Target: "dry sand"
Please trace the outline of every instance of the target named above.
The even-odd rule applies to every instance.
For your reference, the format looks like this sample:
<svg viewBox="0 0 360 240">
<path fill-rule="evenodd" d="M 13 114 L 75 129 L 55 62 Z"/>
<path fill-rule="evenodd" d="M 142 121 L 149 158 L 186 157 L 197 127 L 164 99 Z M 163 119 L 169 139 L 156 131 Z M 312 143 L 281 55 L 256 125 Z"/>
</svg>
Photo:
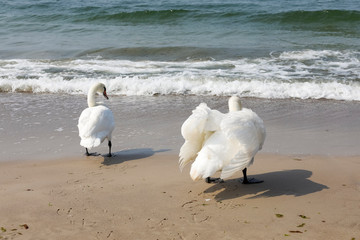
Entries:
<svg viewBox="0 0 360 240">
<path fill-rule="evenodd" d="M 347 240 L 360 239 L 360 192 L 359 157 L 292 156 L 288 155 L 258 154 L 253 166 L 249 168 L 249 176 L 265 180 L 263 184 L 243 185 L 239 182 L 241 172 L 221 184 L 208 184 L 203 181 L 193 182 L 189 176 L 189 166 L 180 174 L 176 155 L 150 149 L 136 149 L 117 152 L 114 158 L 88 157 L 42 161 L 0 162 L 0 239 L 202 239 L 343 239 Z"/>
</svg>

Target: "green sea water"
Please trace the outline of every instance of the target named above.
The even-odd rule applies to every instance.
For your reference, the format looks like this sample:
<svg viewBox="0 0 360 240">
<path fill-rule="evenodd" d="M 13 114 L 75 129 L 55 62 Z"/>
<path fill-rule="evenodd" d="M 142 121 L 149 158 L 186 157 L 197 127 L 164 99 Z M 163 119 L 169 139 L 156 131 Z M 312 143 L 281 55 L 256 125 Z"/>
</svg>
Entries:
<svg viewBox="0 0 360 240">
<path fill-rule="evenodd" d="M 15 0 L 0 1 L 0 92 L 11 92 L 85 93 L 87 89 L 82 87 L 96 81 L 104 81 L 112 87 L 114 94 L 127 95 L 180 94 L 211 95 L 238 95 L 265 98 L 320 98 L 342 100 L 360 100 L 360 3 L 356 0 L 324 0 L 320 1 L 308 0 L 299 1 L 279 0 L 241 0 L 215 1 L 207 0 L 191 1 L 187 0 L 173 1 L 125 1 L 97 0 L 83 1 L 67 0 L 59 1 L 39 0 L 35 1 Z"/>
</svg>

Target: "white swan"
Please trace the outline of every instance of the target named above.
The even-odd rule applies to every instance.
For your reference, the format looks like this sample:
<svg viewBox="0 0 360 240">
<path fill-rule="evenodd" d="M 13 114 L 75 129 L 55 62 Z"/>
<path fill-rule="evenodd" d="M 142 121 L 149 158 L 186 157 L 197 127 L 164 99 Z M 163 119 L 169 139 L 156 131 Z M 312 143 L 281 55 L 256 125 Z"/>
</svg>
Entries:
<svg viewBox="0 0 360 240">
<path fill-rule="evenodd" d="M 106 86 L 102 83 L 97 83 L 92 86 L 89 91 L 87 96 L 88 108 L 84 109 L 80 115 L 78 123 L 79 135 L 81 139 L 80 145 L 86 148 L 86 156 L 93 155 L 95 154 L 89 154 L 88 149 L 99 146 L 107 137 L 108 141 L 109 152 L 108 156 L 111 157 L 111 150 L 112 142 L 111 144 L 112 132 L 115 127 L 114 119 L 113 114 L 111 110 L 105 106 L 95 102 L 95 97 L 97 92 L 102 93 L 105 98 L 108 99 L 106 92 Z"/>
<path fill-rule="evenodd" d="M 239 97 L 234 96 L 229 99 L 229 113 L 224 114 L 216 110 L 210 109 L 205 103 L 201 103 L 193 112 L 191 116 L 184 122 L 181 128 L 181 132 L 185 142 L 180 150 L 179 158 L 180 169 L 182 170 L 186 164 L 194 161 L 191 167 L 190 175 L 193 180 L 206 179 L 206 182 L 216 182 L 229 177 L 238 171 L 242 170 L 244 175 L 243 182 L 245 184 L 263 182 L 255 179 L 248 179 L 246 174 L 247 168 L 253 163 L 255 154 L 262 148 L 266 134 L 264 124 L 261 118 L 250 109 L 242 108 Z M 216 171 L 221 171 L 221 178 L 210 178 Z"/>
</svg>

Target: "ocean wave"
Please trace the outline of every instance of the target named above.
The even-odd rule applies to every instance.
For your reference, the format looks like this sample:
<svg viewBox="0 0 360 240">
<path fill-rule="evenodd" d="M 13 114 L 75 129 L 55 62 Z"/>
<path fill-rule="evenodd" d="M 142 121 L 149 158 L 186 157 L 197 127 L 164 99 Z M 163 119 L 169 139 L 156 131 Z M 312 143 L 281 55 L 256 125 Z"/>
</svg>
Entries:
<svg viewBox="0 0 360 240">
<path fill-rule="evenodd" d="M 67 16 L 74 22 L 88 22 L 105 24 L 106 23 L 112 24 L 115 22 L 121 23 L 144 24 L 152 24 L 156 23 L 165 24 L 178 24 L 182 21 L 187 21 L 191 18 L 191 21 L 216 22 L 235 22 L 240 21 L 268 23 L 272 24 L 277 23 L 285 26 L 299 24 L 315 24 L 336 25 L 345 23 L 353 25 L 360 23 L 360 11 L 354 10 L 337 10 L 329 9 L 312 11 L 310 10 L 301 10 L 278 12 L 266 12 L 262 11 L 256 12 L 247 11 L 243 9 L 235 8 L 215 9 L 213 7 L 205 7 L 201 9 L 185 9 L 179 8 L 171 9 L 171 8 L 156 10 L 147 9 L 135 11 L 121 11 L 117 12 L 112 10 L 104 11 L 91 11 L 85 14 Z"/>
<path fill-rule="evenodd" d="M 54 22 L 66 20 L 66 22 L 93 24 L 163 24 L 178 24 L 183 21 L 221 22 L 229 22 L 230 25 L 233 21 L 256 22 L 272 24 L 277 23 L 284 25 L 305 24 L 338 24 L 345 23 L 353 25 L 360 23 L 360 11 L 356 10 L 327 9 L 315 10 L 292 10 L 288 9 L 281 12 L 267 11 L 261 8 L 255 11 L 258 6 L 245 6 L 242 8 L 238 5 L 227 5 L 223 4 L 219 6 L 215 4 L 206 5 L 184 5 L 180 6 L 174 5 L 170 5 L 157 8 L 149 6 L 145 6 L 137 8 L 129 8 L 117 6 L 112 8 L 95 6 L 70 7 L 65 11 L 58 11 L 55 5 L 36 5 L 31 4 L 29 9 L 34 8 L 34 11 L 27 11 L 20 15 L 15 15 L 9 21 L 17 21 Z"/>
<path fill-rule="evenodd" d="M 240 52 L 244 55 L 255 54 L 251 50 L 247 52 L 247 49 L 216 48 L 193 47 L 181 46 L 170 46 L 168 47 L 138 47 L 116 48 L 110 48 L 92 49 L 78 53 L 76 56 L 78 58 L 97 58 L 101 57 L 103 59 L 121 59 L 161 61 L 174 61 L 197 60 L 215 60 L 231 59 L 238 58 Z"/>
<path fill-rule="evenodd" d="M 89 23 L 87 22 L 110 23 L 116 22 L 127 23 L 147 23 L 152 24 L 155 22 L 160 22 L 169 23 L 178 20 L 182 18 L 186 18 L 192 11 L 181 9 L 168 9 L 164 10 L 145 10 L 126 12 L 128 11 L 112 12 L 96 12 L 88 14 L 83 14 L 78 16 L 74 16 L 72 22 L 84 22 Z"/>
<path fill-rule="evenodd" d="M 268 13 L 255 15 L 254 19 L 262 21 L 271 22 L 294 23 L 304 23 L 308 24 L 313 23 L 324 23 L 328 24 L 340 22 L 355 23 L 360 22 L 360 11 L 352 10 L 333 10 L 329 10 L 307 11 L 303 10 L 299 11 L 291 11 L 276 13 Z"/>
<path fill-rule="evenodd" d="M 108 87 L 110 94 L 119 95 L 169 95 L 173 94 L 214 95 L 227 96 L 235 94 L 248 97 L 267 98 L 286 98 L 351 100 L 360 101 L 360 52 L 354 51 L 305 50 L 301 51 L 275 52 L 267 57 L 241 58 L 229 60 L 195 60 L 173 61 L 135 61 L 97 58 L 89 59 L 55 60 L 23 60 L 19 59 L 7 60 L 0 60 L 0 92 L 12 92 L 86 94 L 90 85 L 95 82 L 104 82 Z"/>
<path fill-rule="evenodd" d="M 140 96 L 163 95 L 201 95 L 224 96 L 230 96 L 235 94 L 244 97 L 249 97 L 275 99 L 286 99 L 290 98 L 307 99 L 324 99 L 335 100 L 360 101 L 360 85 L 357 81 L 346 84 L 338 82 L 323 83 L 309 82 L 301 82 L 287 83 L 275 81 L 261 81 L 257 80 L 251 81 L 232 81 L 232 82 L 213 80 L 206 81 L 200 79 L 195 81 L 187 79 L 179 80 L 161 79 L 149 81 L 146 79 L 126 77 L 119 77 L 114 79 L 108 80 L 80 79 L 69 82 L 62 79 L 54 79 L 50 80 L 44 79 L 33 79 L 13 81 L 0 80 L 0 92 L 40 93 L 71 94 L 81 94 L 85 95 L 92 84 L 98 81 L 104 82 L 107 86 L 110 95 L 122 95 L 131 96 L 136 95 Z"/>
<path fill-rule="evenodd" d="M 344 23 L 354 25 L 358 24 L 360 20 L 360 11 L 356 6 L 348 5 L 344 3 L 339 8 L 338 4 L 325 3 L 325 2 L 313 7 L 310 3 L 289 3 L 283 4 L 265 3 L 262 1 L 245 2 L 239 3 L 235 1 L 221 2 L 203 1 L 200 3 L 185 1 L 169 1 L 160 3 L 146 2 L 141 3 L 129 1 L 122 2 L 110 1 L 90 1 L 84 2 L 80 1 L 44 1 L 34 2 L 22 1 L 15 5 L 12 1 L 0 2 L 1 11 L 6 18 L 7 23 L 30 22 L 60 24 L 76 23 L 95 25 L 95 24 L 108 25 L 146 24 L 144 25 L 159 24 L 166 25 L 187 23 L 191 23 L 191 26 L 199 22 L 214 24 L 222 23 L 228 26 L 235 23 L 252 22 L 258 22 L 268 24 L 278 23 L 284 25 L 306 24 L 308 26 L 312 24 L 339 24 Z M 13 12 L 13 14 L 6 14 L 6 12 Z"/>
</svg>

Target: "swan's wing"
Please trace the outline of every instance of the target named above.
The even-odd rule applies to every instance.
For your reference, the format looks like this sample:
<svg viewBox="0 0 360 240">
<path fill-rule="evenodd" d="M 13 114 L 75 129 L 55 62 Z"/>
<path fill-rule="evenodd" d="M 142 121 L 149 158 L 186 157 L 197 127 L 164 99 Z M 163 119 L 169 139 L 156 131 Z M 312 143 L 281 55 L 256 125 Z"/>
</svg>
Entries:
<svg viewBox="0 0 360 240">
<path fill-rule="evenodd" d="M 215 131 L 219 128 L 219 125 L 223 116 L 223 114 L 215 110 L 211 110 L 205 103 L 201 103 L 192 113 L 189 117 L 183 124 L 181 128 L 181 133 L 185 141 L 180 150 L 179 157 L 179 163 L 181 171 L 185 165 L 194 160 L 198 153 L 201 149 L 203 145 L 205 140 Z"/>
<path fill-rule="evenodd" d="M 254 119 L 254 123 L 257 130 L 258 137 L 260 144 L 259 150 L 261 150 L 265 141 L 266 135 L 266 129 L 263 120 L 255 113 Z"/>
<path fill-rule="evenodd" d="M 101 110 L 98 113 L 97 123 L 95 128 L 94 129 L 93 134 L 96 134 L 98 138 L 102 139 L 103 142 L 104 138 L 109 138 L 107 139 L 111 140 L 112 134 L 113 129 L 114 131 L 115 125 L 114 119 L 112 111 L 108 108 L 104 106 L 99 106 L 97 107 Z"/>
<path fill-rule="evenodd" d="M 92 120 L 91 115 L 92 117 L 92 108 L 87 108 L 83 110 L 80 116 L 78 121 L 78 125 L 79 135 L 81 138 L 89 135 L 88 133 L 93 130 L 91 130 L 91 129 L 94 124 L 90 122 Z"/>
<path fill-rule="evenodd" d="M 224 179 L 229 177 L 238 171 L 242 170 L 252 164 L 253 159 L 256 153 L 261 149 L 265 139 L 265 128 L 262 120 L 258 116 L 258 115 L 249 109 L 244 108 L 241 111 L 229 113 L 224 119 L 221 124 L 221 130 L 226 136 L 228 140 L 232 145 L 238 149 L 234 155 L 228 163 L 224 164 L 225 165 L 222 170 L 221 177 Z"/>
<path fill-rule="evenodd" d="M 217 131 L 213 134 L 205 141 L 204 145 L 198 154 L 195 160 L 191 166 L 190 173 L 191 178 L 195 181 L 196 180 L 203 179 L 207 177 L 211 176 L 216 172 L 222 169 L 224 164 L 224 159 L 229 159 L 229 155 L 231 155 L 231 147 L 228 143 L 227 136 L 221 131 Z"/>
<path fill-rule="evenodd" d="M 81 113 L 78 124 L 79 131 L 79 135 L 81 138 L 81 145 L 85 147 L 90 148 L 98 146 L 105 138 L 111 139 L 112 132 L 115 127 L 114 118 L 112 113 L 110 109 L 104 106 L 97 106 L 95 107 L 87 108 Z"/>
</svg>

